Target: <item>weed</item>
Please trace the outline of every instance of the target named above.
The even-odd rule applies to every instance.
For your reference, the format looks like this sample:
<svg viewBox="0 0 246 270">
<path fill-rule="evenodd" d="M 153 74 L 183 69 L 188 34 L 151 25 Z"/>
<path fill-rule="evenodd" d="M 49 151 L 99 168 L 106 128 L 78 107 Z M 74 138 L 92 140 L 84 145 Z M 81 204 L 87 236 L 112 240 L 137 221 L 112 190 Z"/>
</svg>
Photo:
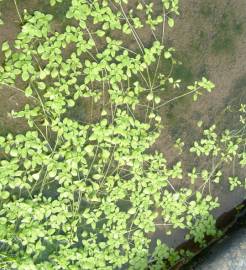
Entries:
<svg viewBox="0 0 246 270">
<path fill-rule="evenodd" d="M 145 47 L 136 30 L 145 26 L 150 28 L 154 37 L 158 25 L 172 28 L 175 22 L 173 17 L 178 14 L 178 0 L 163 0 L 161 13 L 154 17 L 153 4 L 138 6 L 138 10 L 144 18 L 131 11 L 127 11 L 128 0 L 114 0 L 112 7 L 108 1 L 87 1 L 73 0 L 66 13 L 67 25 L 64 32 L 56 32 L 52 27 L 53 16 L 36 10 L 32 15 L 24 11 L 22 31 L 18 35 L 12 48 L 6 40 L 1 47 L 6 61 L 0 68 L 0 84 L 13 85 L 33 101 L 18 112 L 12 112 L 13 117 L 26 119 L 30 128 L 25 134 L 0 136 L 0 146 L 5 155 L 0 162 L 0 209 L 1 269 L 117 269 L 124 267 L 131 269 L 146 269 L 150 263 L 150 269 L 170 268 L 181 258 L 192 255 L 184 251 L 177 252 L 158 240 L 154 252 L 149 254 L 150 236 L 160 225 L 168 228 L 167 235 L 177 228 L 188 230 L 187 238 L 191 238 L 201 245 L 205 245 L 205 237 L 218 235 L 211 211 L 219 206 L 218 199 L 202 193 L 205 187 L 211 181 L 218 184 L 220 175 L 216 170 L 192 171 L 190 177 L 193 184 L 199 176 L 205 184 L 195 192 L 190 189 L 175 189 L 173 184 L 186 176 L 180 160 L 170 168 L 163 154 L 157 152 L 152 154 L 147 151 L 160 135 L 162 124 L 158 109 L 185 96 L 192 96 L 195 102 L 204 92 L 211 92 L 215 85 L 204 77 L 188 86 L 182 94 L 166 101 L 161 100 L 159 93 L 165 84 L 175 88 L 181 87 L 181 81 L 173 78 L 170 71 L 166 74 L 159 73 L 159 61 L 169 61 L 176 66 L 175 49 L 164 47 L 163 38 L 154 40 L 150 47 Z M 240 147 L 241 141 L 227 132 L 220 138 L 223 148 L 219 145 L 214 126 L 204 132 L 205 138 L 195 143 L 191 150 L 198 156 L 220 157 L 221 162 L 229 162 L 237 155 L 244 167 L 244 157 Z M 68 117 L 68 112 L 82 99 L 90 98 L 95 106 L 103 99 L 104 103 L 100 118 L 96 123 L 81 123 Z M 120 40 L 106 34 L 110 31 L 121 31 L 122 35 L 132 35 L 138 47 L 135 52 L 129 49 Z M 134 114 L 138 105 L 146 108 L 144 121 L 138 120 Z M 156 64 L 155 75 L 150 77 L 149 68 Z M 105 45 L 101 51 L 97 45 L 98 38 Z M 179 151 L 184 146 L 181 141 L 177 141 Z M 51 0 L 52 5 L 63 2 Z M 159 216 L 164 223 L 156 223 Z M 66 58 L 64 52 L 71 47 Z M 18 85 L 19 80 L 24 88 Z M 55 192 L 50 191 L 55 187 Z"/>
</svg>

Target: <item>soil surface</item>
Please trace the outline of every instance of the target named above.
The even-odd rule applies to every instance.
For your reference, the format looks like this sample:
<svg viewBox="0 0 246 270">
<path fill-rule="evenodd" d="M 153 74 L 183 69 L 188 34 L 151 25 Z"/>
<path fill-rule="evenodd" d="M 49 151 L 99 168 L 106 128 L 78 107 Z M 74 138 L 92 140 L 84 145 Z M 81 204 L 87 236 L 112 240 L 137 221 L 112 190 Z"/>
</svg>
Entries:
<svg viewBox="0 0 246 270">
<path fill-rule="evenodd" d="M 171 32 L 166 34 L 167 43 L 176 49 L 178 59 L 181 59 L 183 65 L 174 70 L 174 75 L 181 78 L 184 83 L 188 84 L 205 76 L 217 85 L 215 89 L 212 93 L 203 95 L 197 102 L 193 102 L 190 97 L 186 97 L 175 102 L 164 108 L 162 112 L 165 127 L 160 138 L 156 143 L 154 147 L 164 153 L 170 163 L 176 162 L 180 158 L 175 150 L 173 146 L 177 138 L 181 138 L 186 144 L 185 150 L 189 149 L 193 141 L 199 138 L 201 134 L 197 125 L 198 121 L 203 120 L 204 127 L 208 127 L 215 123 L 220 131 L 227 129 L 236 129 L 239 122 L 237 118 L 227 109 L 228 107 L 235 108 L 241 103 L 246 102 L 246 17 L 245 11 L 246 9 L 246 2 L 242 0 L 234 0 L 230 1 L 218 0 L 190 0 L 188 1 L 181 1 L 181 13 L 176 22 L 175 27 Z M 213 213 L 217 217 L 230 210 L 242 202 L 246 195 L 245 190 L 238 189 L 234 192 L 229 191 L 227 179 L 223 179 L 225 180 L 211 192 L 214 196 L 218 195 L 221 206 Z M 185 231 L 176 232 L 167 238 L 165 235 L 165 242 L 174 247 L 178 246 L 184 239 Z M 195 165 L 197 160 L 186 151 L 183 152 L 182 159 L 187 169 Z M 245 170 L 237 170 L 237 174 L 245 178 L 246 174 Z M 226 168 L 225 177 L 232 174 L 233 168 Z M 186 186 L 187 182 L 185 178 L 178 186 Z M 163 237 L 162 231 L 158 231 L 156 237 Z"/>
<path fill-rule="evenodd" d="M 198 162 L 187 151 L 194 140 L 201 136 L 201 129 L 198 128 L 197 123 L 201 119 L 204 123 L 204 128 L 216 123 L 220 131 L 227 128 L 232 129 L 237 128 L 238 120 L 226 107 L 231 106 L 232 110 L 241 103 L 246 102 L 246 1 L 242 0 L 181 0 L 181 15 L 177 18 L 174 30 L 166 32 L 166 45 L 176 47 L 177 58 L 184 63 L 174 69 L 174 77 L 181 78 L 184 83 L 179 91 L 180 95 L 188 84 L 205 76 L 216 84 L 216 89 L 210 94 L 204 94 L 197 102 L 193 103 L 191 97 L 187 97 L 174 102 L 162 108 L 161 112 L 165 128 L 152 150 L 158 150 L 163 152 L 170 164 L 176 162 L 180 157 L 173 146 L 177 138 L 182 138 L 186 143 L 185 150 L 182 158 L 187 170 Z M 7 87 L 0 87 L 0 135 L 4 135 L 9 132 L 16 133 L 23 132 L 27 127 L 25 122 L 20 119 L 12 119 L 10 115 L 11 110 L 18 110 L 26 102 L 26 98 L 15 89 Z M 0 4 L 0 8 L 6 25 L 0 26 L 0 44 L 6 40 L 13 41 L 20 28 L 20 22 L 13 1 L 4 1 Z M 221 207 L 214 213 L 217 217 L 238 205 L 245 197 L 245 190 L 238 189 L 234 192 L 229 192 L 228 182 L 226 179 L 210 193 L 219 196 Z M 62 27 L 66 5 L 59 8 L 48 9 L 48 1 L 40 1 L 36 0 L 30 1 L 17 1 L 19 9 L 38 10 L 48 11 L 56 15 L 57 28 Z M 178 231 L 170 236 L 165 236 L 161 230 L 155 233 L 153 240 L 160 237 L 173 248 L 184 242 L 184 231 Z M 186 186 L 190 184 L 185 179 L 180 182 L 178 186 Z M 165 92 L 163 98 L 168 100 L 173 96 L 168 91 L 165 98 Z M 74 117 L 78 118 L 78 111 L 82 111 L 79 105 L 78 109 L 74 111 Z M 236 174 L 246 177 L 246 172 L 238 170 Z M 226 172 L 229 176 L 233 168 L 228 168 Z M 145 34 L 147 44 L 149 35 Z M 0 53 L 0 64 L 3 60 Z"/>
</svg>

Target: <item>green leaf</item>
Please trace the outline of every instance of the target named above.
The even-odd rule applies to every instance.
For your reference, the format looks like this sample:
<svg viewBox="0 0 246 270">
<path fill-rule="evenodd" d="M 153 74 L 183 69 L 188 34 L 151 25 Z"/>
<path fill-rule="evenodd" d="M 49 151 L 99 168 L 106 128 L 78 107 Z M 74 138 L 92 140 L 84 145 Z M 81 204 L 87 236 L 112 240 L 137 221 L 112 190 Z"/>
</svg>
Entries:
<svg viewBox="0 0 246 270">
<path fill-rule="evenodd" d="M 147 95 L 147 99 L 148 101 L 152 101 L 154 97 L 153 94 L 154 93 L 150 93 Z"/>
<path fill-rule="evenodd" d="M 51 76 L 53 79 L 57 77 L 58 75 L 58 70 L 57 69 L 53 69 L 51 73 Z"/>
<path fill-rule="evenodd" d="M 56 0 L 50 0 L 50 5 L 53 6 L 56 4 Z"/>
<path fill-rule="evenodd" d="M 40 71 L 40 75 L 39 75 L 41 80 L 45 79 L 47 75 L 45 71 L 43 70 Z"/>
<path fill-rule="evenodd" d="M 156 104 L 159 104 L 161 102 L 161 98 L 157 96 L 156 95 L 155 99 L 154 99 Z"/>
<path fill-rule="evenodd" d="M 25 94 L 28 98 L 29 97 L 31 96 L 33 92 L 32 93 L 32 89 L 29 85 L 25 90 Z"/>
<path fill-rule="evenodd" d="M 203 121 L 201 120 L 199 121 L 198 121 L 197 125 L 198 127 L 202 127 L 203 123 Z"/>
<path fill-rule="evenodd" d="M 164 56 L 166 60 L 167 59 L 171 58 L 172 55 L 171 54 L 169 51 L 165 51 L 167 52 L 164 52 Z"/>
<path fill-rule="evenodd" d="M 25 160 L 24 162 L 24 166 L 27 171 L 30 167 L 31 169 L 32 162 L 29 160 Z"/>
<path fill-rule="evenodd" d="M 15 149 L 11 149 L 10 154 L 12 157 L 17 157 L 18 155 L 18 151 Z"/>
<path fill-rule="evenodd" d="M 5 200 L 6 198 L 7 200 L 10 195 L 9 192 L 5 191 L 2 191 L 0 194 L 1 194 L 1 198 Z"/>
<path fill-rule="evenodd" d="M 105 32 L 101 30 L 97 30 L 96 33 L 99 37 L 103 37 L 105 34 Z"/>
<path fill-rule="evenodd" d="M 171 29 L 174 25 L 174 19 L 169 17 L 168 20 L 168 24 L 170 28 L 171 26 Z"/>
<path fill-rule="evenodd" d="M 46 86 L 44 82 L 39 82 L 37 83 L 38 89 L 43 90 L 47 87 Z"/>
<path fill-rule="evenodd" d="M 54 177 L 56 176 L 57 172 L 57 170 L 53 169 L 55 170 L 50 171 L 49 173 L 49 177 L 53 178 Z"/>
<path fill-rule="evenodd" d="M 140 2 L 137 7 L 137 10 L 143 10 L 143 6 Z"/>
<path fill-rule="evenodd" d="M 22 79 L 23 81 L 27 81 L 29 78 L 29 73 L 26 71 L 25 70 L 22 74 Z"/>
<path fill-rule="evenodd" d="M 35 179 L 33 180 L 37 180 L 35 181 L 39 180 L 40 175 L 39 171 L 38 173 L 32 175 L 32 177 Z"/>
<path fill-rule="evenodd" d="M 128 210 L 128 214 L 132 215 L 136 213 L 136 209 L 134 208 L 132 208 Z"/>
<path fill-rule="evenodd" d="M 98 180 L 102 178 L 102 175 L 100 174 L 95 174 L 94 176 L 93 174 L 93 179 Z"/>
<path fill-rule="evenodd" d="M 74 100 L 70 99 L 67 101 L 67 103 L 69 107 L 73 107 L 75 104 Z"/>
<path fill-rule="evenodd" d="M 8 42 L 6 41 L 4 42 L 3 42 L 2 46 L 2 50 L 3 52 L 8 51 L 10 47 L 9 46 Z"/>
</svg>

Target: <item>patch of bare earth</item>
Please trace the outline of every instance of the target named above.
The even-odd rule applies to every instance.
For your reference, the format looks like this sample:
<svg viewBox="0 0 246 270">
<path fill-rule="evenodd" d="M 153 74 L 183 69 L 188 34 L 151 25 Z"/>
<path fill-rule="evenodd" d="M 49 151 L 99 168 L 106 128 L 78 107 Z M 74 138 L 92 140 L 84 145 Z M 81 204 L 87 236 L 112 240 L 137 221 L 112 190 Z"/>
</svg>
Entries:
<svg viewBox="0 0 246 270">
<path fill-rule="evenodd" d="M 181 15 L 177 18 L 175 29 L 166 35 L 171 46 L 175 47 L 178 55 L 184 58 L 186 67 L 190 69 L 194 80 L 198 80 L 204 75 L 213 82 L 216 86 L 214 91 L 209 94 L 205 94 L 196 102 L 191 102 L 192 97 L 186 97 L 177 101 L 162 109 L 161 112 L 165 127 L 160 137 L 153 148 L 163 152 L 170 164 L 174 163 L 180 159 L 173 146 L 177 138 L 181 138 L 187 143 L 184 153 L 181 157 L 185 170 L 189 169 L 199 164 L 199 167 L 205 167 L 211 162 L 208 160 L 200 160 L 189 154 L 188 150 L 194 140 L 198 139 L 201 134 L 200 130 L 197 126 L 197 122 L 201 119 L 204 123 L 204 127 L 208 127 L 215 123 L 218 127 L 218 131 L 220 132 L 226 129 L 233 129 L 238 127 L 239 119 L 226 111 L 227 106 L 232 105 L 236 108 L 241 103 L 246 103 L 246 68 L 246 16 L 245 12 L 246 8 L 246 2 L 242 0 L 238 1 L 233 1 L 215 0 L 211 1 L 197 0 L 190 0 L 188 1 L 181 1 Z M 241 176 L 243 180 L 246 176 L 246 171 L 236 167 L 231 166 L 224 169 L 224 178 L 218 186 L 212 187 L 207 186 L 204 192 L 208 193 L 211 192 L 213 196 L 218 196 L 221 207 L 214 213 L 217 217 L 228 211 L 243 201 L 246 194 L 242 188 L 230 193 L 227 177 L 234 173 Z M 160 237 L 172 246 L 175 247 L 184 241 L 184 231 L 176 232 L 168 237 L 164 235 L 162 230 L 158 230 L 153 239 Z M 190 184 L 187 179 L 183 179 L 177 186 L 189 186 Z M 236 26 L 241 24 L 241 33 L 236 32 Z M 226 38 L 222 37 L 225 33 L 220 31 L 228 31 Z M 215 47 L 215 42 L 220 42 L 220 46 Z M 204 35 L 201 39 L 201 31 Z"/>
</svg>

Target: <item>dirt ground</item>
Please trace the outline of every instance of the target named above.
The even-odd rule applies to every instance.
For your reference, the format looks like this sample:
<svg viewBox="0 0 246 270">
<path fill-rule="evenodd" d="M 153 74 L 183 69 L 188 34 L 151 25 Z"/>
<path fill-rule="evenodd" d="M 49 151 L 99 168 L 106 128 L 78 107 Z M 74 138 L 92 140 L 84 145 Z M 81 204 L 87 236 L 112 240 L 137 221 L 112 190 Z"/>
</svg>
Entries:
<svg viewBox="0 0 246 270">
<path fill-rule="evenodd" d="M 237 107 L 241 103 L 246 102 L 246 15 L 246 2 L 242 0 L 227 1 L 221 0 L 191 0 L 187 1 L 181 1 L 181 14 L 177 19 L 175 27 L 172 32 L 167 34 L 168 42 L 175 48 L 184 65 L 176 71 L 178 76 L 180 76 L 187 84 L 204 76 L 211 80 L 216 86 L 215 90 L 212 93 L 203 95 L 196 103 L 192 102 L 190 97 L 179 100 L 163 109 L 162 114 L 166 128 L 164 128 L 161 136 L 157 142 L 154 148 L 159 150 L 165 154 L 171 163 L 177 160 L 177 153 L 172 146 L 179 137 L 185 141 L 188 150 L 192 142 L 199 137 L 200 132 L 197 123 L 201 119 L 204 123 L 204 127 L 208 127 L 214 123 L 218 126 L 218 130 L 231 129 L 237 128 L 238 120 L 234 115 L 226 110 L 227 106 Z M 240 203 L 245 197 L 245 190 L 238 190 L 234 192 L 229 192 L 226 179 L 216 189 L 212 191 L 213 195 L 218 195 L 221 207 L 214 212 L 215 216 L 219 216 L 223 213 L 228 211 Z M 174 247 L 181 243 L 185 232 L 181 231 L 174 234 L 169 237 L 165 237 L 165 241 Z M 187 167 L 192 167 L 196 161 L 185 151 L 182 160 Z M 246 172 L 241 170 L 237 173 L 245 178 Z M 161 237 L 163 232 L 159 231 L 156 237 Z M 231 167 L 226 173 L 231 174 Z M 179 185 L 186 185 L 184 181 Z"/>
<path fill-rule="evenodd" d="M 171 165 L 178 157 L 173 145 L 178 137 L 182 138 L 186 143 L 187 150 L 192 142 L 200 136 L 200 130 L 197 126 L 197 121 L 202 120 L 206 128 L 216 122 L 220 130 L 227 128 L 236 128 L 238 123 L 233 114 L 226 111 L 227 105 L 235 106 L 246 101 L 246 0 L 181 0 L 181 15 L 177 18 L 174 30 L 166 33 L 166 43 L 176 48 L 177 56 L 184 64 L 174 69 L 174 76 L 183 80 L 184 84 L 180 91 L 180 95 L 186 85 L 205 76 L 217 86 L 211 94 L 205 94 L 195 103 L 188 97 L 181 99 L 165 107 L 161 111 L 165 128 L 153 148 L 164 153 Z M 26 130 L 26 124 L 20 120 L 14 120 L 9 116 L 10 110 L 18 110 L 27 100 L 16 90 L 0 86 L 0 134 L 4 135 L 9 132 L 18 133 Z M 20 29 L 18 17 L 12 1 L 5 1 L 0 6 L 6 24 L 0 27 L 0 44 L 5 40 L 13 40 Z M 227 180 L 213 193 L 219 195 L 221 206 L 214 214 L 219 216 L 241 202 L 245 196 L 245 191 L 241 190 L 229 192 Z M 165 237 L 165 241 L 174 247 L 183 242 L 183 232 L 178 232 L 168 237 Z M 36 1 L 17 1 L 21 11 L 24 7 L 32 10 L 38 7 L 41 2 Z M 190 167 L 197 161 L 192 159 L 186 151 L 183 160 L 185 166 Z M 158 231 L 153 237 L 162 237 L 163 231 Z M 42 4 L 43 9 L 47 9 L 46 0 Z M 246 176 L 246 173 L 241 171 L 239 174 Z M 187 185 L 183 180 L 179 185 Z M 0 53 L 0 64 L 2 59 Z M 52 9 L 57 13 L 59 11 Z"/>
</svg>

